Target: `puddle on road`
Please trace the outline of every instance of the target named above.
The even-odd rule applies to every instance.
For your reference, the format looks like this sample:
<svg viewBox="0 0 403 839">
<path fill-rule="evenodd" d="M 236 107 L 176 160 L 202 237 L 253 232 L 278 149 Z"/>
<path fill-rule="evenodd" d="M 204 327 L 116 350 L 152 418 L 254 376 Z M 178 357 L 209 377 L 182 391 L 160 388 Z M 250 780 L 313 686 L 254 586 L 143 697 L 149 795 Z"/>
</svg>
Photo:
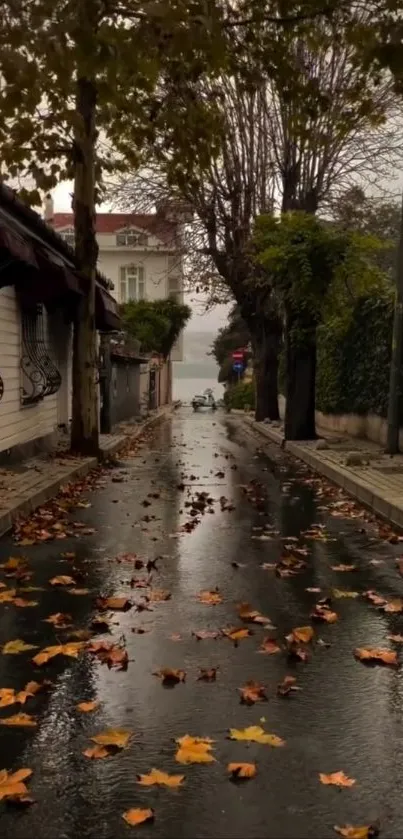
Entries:
<svg viewBox="0 0 403 839">
<path fill-rule="evenodd" d="M 377 541 L 366 521 L 333 518 L 317 509 L 325 504 L 306 480 L 308 473 L 302 469 L 296 481 L 295 466 L 274 448 L 269 459 L 223 426 L 184 411 L 157 431 L 152 446 L 112 470 L 104 488 L 88 495 L 92 507 L 75 511 L 73 518 L 97 529 L 94 534 L 21 549 L 9 539 L 0 540 L 2 562 L 10 556 L 26 556 L 34 576 L 26 584 L 45 589 L 28 595 L 39 602 L 37 607 L 23 608 L 0 602 L 0 644 L 19 638 L 40 648 L 69 641 L 69 630 L 57 630 L 43 619 L 58 612 L 69 614 L 75 630 L 89 626 L 97 596 L 124 596 L 148 608 L 111 613 L 111 634 L 96 636 L 125 644 L 129 660 L 127 672 L 110 669 L 87 652 L 74 659 L 57 656 L 41 668 L 31 662 L 36 650 L 16 655 L 0 655 L 0 688 L 22 689 L 29 680 L 52 679 L 53 689 L 28 699 L 25 705 L 0 708 L 1 719 L 21 711 L 37 718 L 36 728 L 0 728 L 0 769 L 32 768 L 33 774 L 27 785 L 36 803 L 22 811 L 0 804 L 0 832 L 3 839 L 20 839 L 37 834 L 43 839 L 108 839 L 131 834 L 121 815 L 131 807 L 153 807 L 156 820 L 138 828 L 145 837 L 296 839 L 303 835 L 318 839 L 334 836 L 333 824 L 365 824 L 380 819 L 383 838 L 403 835 L 401 808 L 400 738 L 403 694 L 400 669 L 383 667 L 368 668 L 353 659 L 354 647 L 377 646 L 395 649 L 386 635 L 403 633 L 403 615 L 379 611 L 361 597 L 333 599 L 331 606 L 339 614 L 336 624 L 315 623 L 315 642 L 308 645 L 309 662 L 288 661 L 283 637 L 295 627 L 311 625 L 310 612 L 319 598 L 333 591 L 375 589 L 388 598 L 403 596 L 403 582 L 394 565 L 400 547 Z M 183 766 L 175 761 L 175 739 L 187 734 L 214 738 L 214 764 Z M 129 747 L 106 759 L 90 760 L 83 755 L 93 736 L 108 729 L 125 729 L 133 734 Z M 308 546 L 307 567 L 294 576 L 281 577 L 261 564 L 276 564 L 284 553 L 285 536 L 298 539 L 297 546 Z M 284 748 L 230 741 L 227 737 L 228 728 L 240 729 L 256 724 L 286 741 Z M 146 579 L 148 571 L 115 557 L 132 552 L 146 562 L 161 557 L 151 570 L 151 589 L 170 593 L 170 600 L 145 602 L 146 589 L 131 587 L 131 579 Z M 155 768 L 186 777 L 179 790 L 136 785 L 137 775 Z M 194 493 L 205 491 L 214 498 L 191 533 L 177 533 L 182 524 L 195 518 L 186 504 Z M 241 785 L 227 780 L 228 762 L 256 762 L 257 776 Z M 250 679 L 266 686 L 268 700 L 250 706 L 240 703 L 239 689 Z M 246 601 L 277 628 L 270 632 L 257 624 L 242 624 L 235 605 Z M 254 633 L 235 644 L 225 637 L 197 639 L 192 632 L 210 633 L 245 625 Z M 319 774 L 340 771 L 357 780 L 355 786 L 344 790 L 320 785 Z M 186 671 L 186 681 L 166 689 L 154 673 L 166 667 Z M 89 595 L 70 595 L 68 586 L 50 586 L 51 577 L 76 574 L 76 587 L 89 589 Z M 276 695 L 277 684 L 287 675 L 295 676 L 301 691 L 285 698 Z M 325 523 L 328 541 L 299 537 L 315 523 Z M 282 651 L 271 655 L 258 652 L 264 637 L 276 638 Z M 217 605 L 204 605 L 196 595 L 217 590 L 223 598 Z M 254 486 L 265 496 L 257 508 L 244 488 Z M 218 668 L 216 681 L 197 680 L 201 669 Z M 99 702 L 97 709 L 84 714 L 76 709 L 77 702 Z M 274 539 L 260 540 L 251 537 L 278 530 Z M 356 571 L 333 571 L 339 565 L 357 567 Z M 221 495 L 236 509 L 222 510 Z M 75 551 L 74 561 L 60 556 Z M 123 482 L 108 480 L 118 473 Z M 331 646 L 318 646 L 318 637 Z M 12 586 L 1 571 L 0 580 Z"/>
</svg>

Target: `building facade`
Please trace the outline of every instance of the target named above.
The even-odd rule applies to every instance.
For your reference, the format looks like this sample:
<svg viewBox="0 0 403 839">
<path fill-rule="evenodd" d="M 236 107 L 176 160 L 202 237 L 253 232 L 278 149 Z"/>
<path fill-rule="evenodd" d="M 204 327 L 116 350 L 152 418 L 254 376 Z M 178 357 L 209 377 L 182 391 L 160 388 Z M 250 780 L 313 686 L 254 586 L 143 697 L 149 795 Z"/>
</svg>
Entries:
<svg viewBox="0 0 403 839">
<path fill-rule="evenodd" d="M 57 440 L 58 427 L 68 427 L 71 416 L 72 364 L 72 323 L 79 299 L 86 291 L 85 280 L 77 269 L 74 254 L 62 239 L 33 211 L 20 202 L 10 189 L 0 183 L 0 463 L 6 463 L 53 446 Z M 121 328 L 116 302 L 106 289 L 106 281 L 98 274 L 96 285 L 96 327 L 103 332 L 113 332 Z"/>
<path fill-rule="evenodd" d="M 112 284 L 111 292 L 119 304 L 142 299 L 153 301 L 173 296 L 178 301 L 183 302 L 182 225 L 187 220 L 185 212 L 166 203 L 159 206 L 155 214 L 97 213 L 97 238 L 99 250 L 98 267 L 100 271 Z M 48 200 L 45 212 L 45 219 L 67 243 L 74 247 L 73 213 L 54 213 L 53 202 Z M 183 361 L 183 341 L 181 335 L 171 353 L 172 361 Z"/>
</svg>

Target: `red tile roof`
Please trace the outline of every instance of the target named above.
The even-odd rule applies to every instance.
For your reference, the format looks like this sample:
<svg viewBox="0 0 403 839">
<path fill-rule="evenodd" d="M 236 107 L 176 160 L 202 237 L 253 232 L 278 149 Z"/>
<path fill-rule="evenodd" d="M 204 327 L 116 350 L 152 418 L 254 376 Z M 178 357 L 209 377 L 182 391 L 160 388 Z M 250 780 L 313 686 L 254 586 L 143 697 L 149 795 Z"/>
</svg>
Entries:
<svg viewBox="0 0 403 839">
<path fill-rule="evenodd" d="M 103 213 L 98 213 L 96 217 L 96 229 L 98 234 L 113 234 L 127 227 L 134 227 L 145 231 L 159 238 L 163 243 L 169 247 L 174 247 L 177 228 L 176 223 L 167 221 L 156 214 Z M 57 230 L 73 225 L 73 213 L 55 213 L 52 220 L 48 222 Z"/>
</svg>

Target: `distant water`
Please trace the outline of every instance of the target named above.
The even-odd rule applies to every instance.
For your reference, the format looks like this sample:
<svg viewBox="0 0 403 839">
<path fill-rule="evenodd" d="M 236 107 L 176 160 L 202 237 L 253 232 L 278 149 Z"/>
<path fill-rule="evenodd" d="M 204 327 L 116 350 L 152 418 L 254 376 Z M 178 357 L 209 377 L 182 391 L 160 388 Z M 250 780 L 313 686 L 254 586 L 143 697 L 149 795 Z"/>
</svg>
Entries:
<svg viewBox="0 0 403 839">
<path fill-rule="evenodd" d="M 218 368 L 215 364 L 200 362 L 178 362 L 173 364 L 173 398 L 178 399 L 184 402 L 190 402 L 193 396 L 197 393 L 201 393 L 208 388 L 212 389 L 216 399 L 222 398 L 224 390 L 223 386 L 217 382 Z"/>
</svg>

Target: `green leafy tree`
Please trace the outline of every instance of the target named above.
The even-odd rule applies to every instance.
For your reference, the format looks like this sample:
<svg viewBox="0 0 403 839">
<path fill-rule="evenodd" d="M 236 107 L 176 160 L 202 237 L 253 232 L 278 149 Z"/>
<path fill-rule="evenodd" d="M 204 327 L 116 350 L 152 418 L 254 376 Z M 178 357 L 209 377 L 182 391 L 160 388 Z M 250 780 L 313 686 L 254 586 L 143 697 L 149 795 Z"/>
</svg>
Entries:
<svg viewBox="0 0 403 839">
<path fill-rule="evenodd" d="M 285 325 L 285 361 L 286 397 L 285 438 L 291 440 L 314 439 L 316 435 L 315 420 L 316 333 L 327 309 L 354 290 L 354 280 L 361 284 L 364 273 L 369 282 L 373 277 L 373 283 L 382 282 L 379 272 L 369 258 L 377 246 L 377 242 L 356 232 L 350 233 L 321 221 L 311 214 L 296 210 L 279 218 L 264 215 L 257 220 L 255 236 L 256 260 L 264 269 L 260 282 L 275 289 L 281 302 Z M 300 411 L 293 410 L 295 405 L 300 405 Z"/>
<path fill-rule="evenodd" d="M 153 143 L 160 129 L 168 123 L 174 137 L 180 128 L 181 110 L 171 108 L 172 91 L 187 78 L 197 78 L 225 60 L 225 41 L 221 24 L 222 10 L 219 3 L 196 0 L 157 0 L 151 4 L 134 0 L 2 0 L 0 11 L 0 146 L 1 176 L 24 181 L 33 187 L 22 189 L 22 197 L 34 204 L 39 204 L 42 191 L 49 191 L 61 180 L 74 178 L 73 204 L 76 253 L 86 291 L 78 305 L 74 323 L 72 448 L 84 454 L 98 453 L 98 422 L 96 378 L 95 277 L 98 251 L 95 234 L 95 208 L 105 173 L 130 164 L 136 167 L 144 142 Z M 210 132 L 206 124 L 201 143 Z M 193 129 L 192 138 L 195 143 L 198 137 Z M 130 124 L 130 139 L 125 130 Z"/>
<path fill-rule="evenodd" d="M 147 353 L 156 352 L 167 358 L 174 344 L 191 316 L 191 308 L 186 305 L 169 298 L 164 300 L 150 301 L 143 300 L 137 301 L 131 301 L 121 306 L 121 312 L 124 325 L 128 335 L 134 338 L 140 342 L 141 351 Z"/>
<path fill-rule="evenodd" d="M 219 382 L 236 382 L 238 378 L 237 374 L 233 372 L 232 365 L 233 365 L 232 354 L 235 350 L 247 348 L 251 340 L 249 331 L 246 324 L 240 314 L 239 308 L 235 305 L 230 312 L 228 316 L 228 323 L 218 331 L 217 335 L 212 345 L 211 354 L 215 359 L 220 369 L 218 378 Z M 246 352 L 245 359 L 247 360 L 249 356 Z"/>
</svg>

